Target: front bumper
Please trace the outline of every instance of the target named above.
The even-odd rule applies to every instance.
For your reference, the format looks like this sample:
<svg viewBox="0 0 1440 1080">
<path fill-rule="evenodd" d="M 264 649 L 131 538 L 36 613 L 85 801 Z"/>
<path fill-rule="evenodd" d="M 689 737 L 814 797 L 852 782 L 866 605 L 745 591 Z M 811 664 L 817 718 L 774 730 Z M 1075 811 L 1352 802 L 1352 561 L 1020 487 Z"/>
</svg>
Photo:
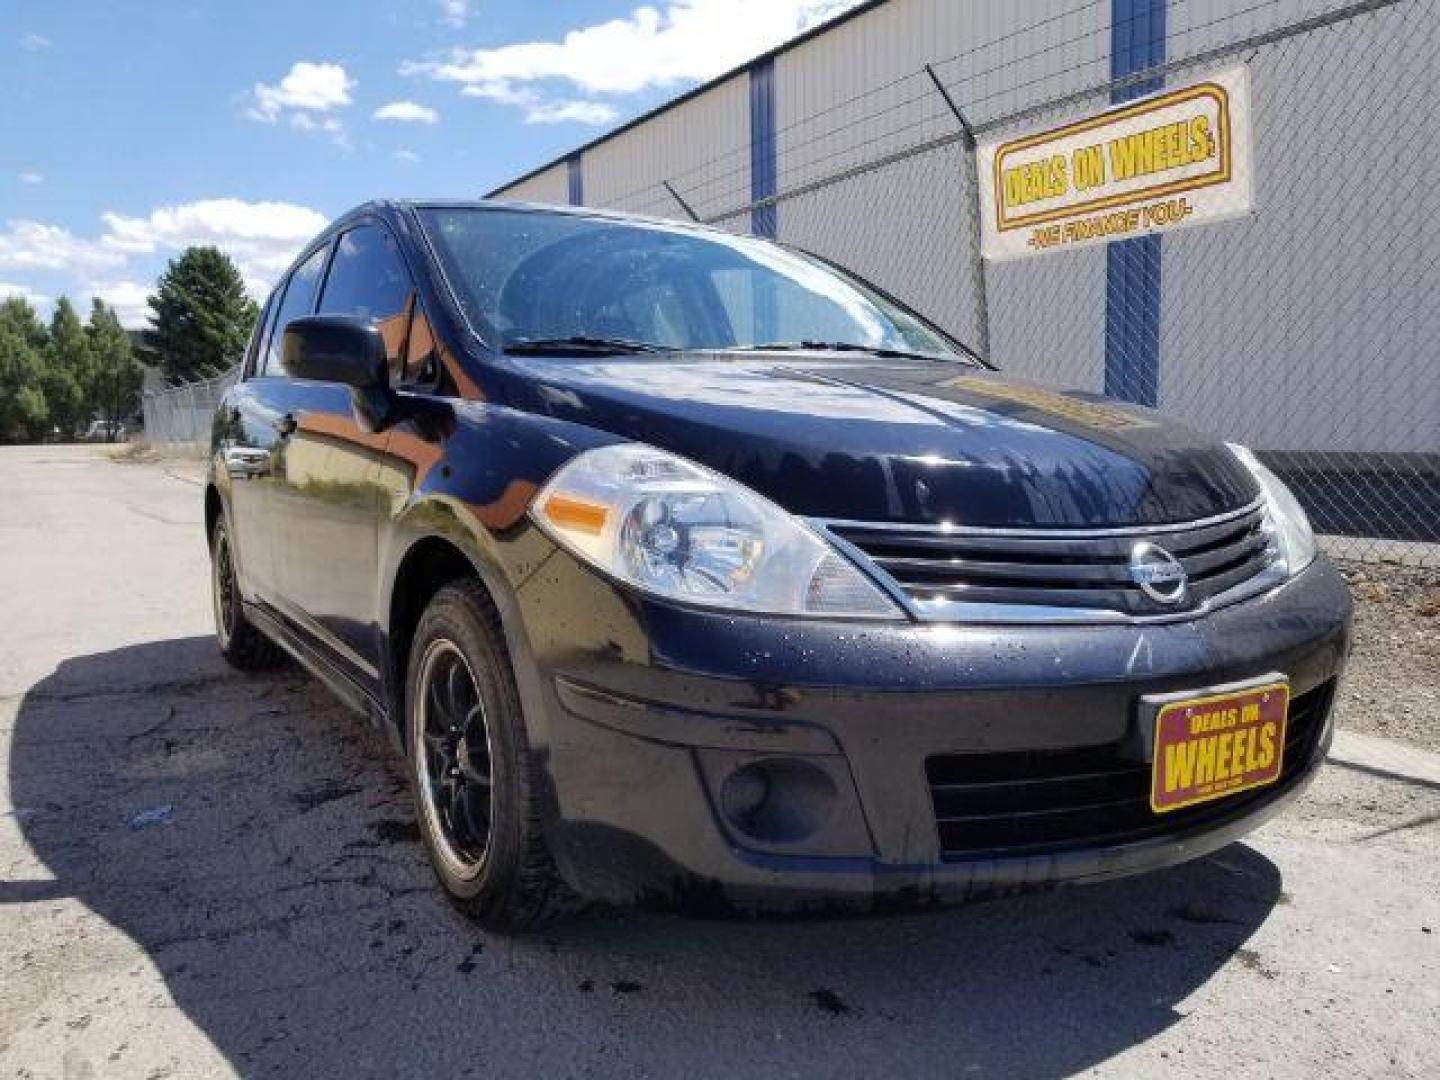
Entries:
<svg viewBox="0 0 1440 1080">
<path fill-rule="evenodd" d="M 550 797 L 548 837 L 560 871 L 580 894 L 604 900 L 782 908 L 933 903 L 1068 881 L 1092 881 L 1156 869 L 1207 854 L 1252 830 L 1297 797 L 1323 759 L 1330 740 L 1330 702 L 1349 647 L 1351 603 L 1343 582 L 1324 559 L 1267 594 L 1185 623 L 1103 626 L 1018 625 L 981 627 L 823 622 L 729 615 L 656 603 L 613 587 L 559 551 L 520 588 L 512 643 L 532 744 L 545 765 Z M 1286 674 L 1294 695 L 1319 704 L 1314 726 L 1278 784 L 1113 839 L 946 850 L 927 776 L 927 762 L 939 756 L 1110 752 L 1144 756 L 1139 697 L 1247 680 L 1271 671 Z M 834 793 L 820 827 L 795 840 L 782 828 L 763 838 L 744 834 L 719 806 L 726 776 L 754 761 L 798 762 Z"/>
</svg>

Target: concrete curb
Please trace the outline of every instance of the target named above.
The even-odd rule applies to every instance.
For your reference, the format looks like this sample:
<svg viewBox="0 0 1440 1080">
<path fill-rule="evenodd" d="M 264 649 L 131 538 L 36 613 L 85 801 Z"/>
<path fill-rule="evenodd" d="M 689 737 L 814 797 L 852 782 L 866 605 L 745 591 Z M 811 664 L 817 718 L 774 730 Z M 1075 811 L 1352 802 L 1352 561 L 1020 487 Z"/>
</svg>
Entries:
<svg viewBox="0 0 1440 1080">
<path fill-rule="evenodd" d="M 1342 730 L 1337 730 L 1329 756 L 1330 761 L 1340 765 L 1399 781 L 1440 788 L 1440 754 L 1375 736 Z"/>
</svg>

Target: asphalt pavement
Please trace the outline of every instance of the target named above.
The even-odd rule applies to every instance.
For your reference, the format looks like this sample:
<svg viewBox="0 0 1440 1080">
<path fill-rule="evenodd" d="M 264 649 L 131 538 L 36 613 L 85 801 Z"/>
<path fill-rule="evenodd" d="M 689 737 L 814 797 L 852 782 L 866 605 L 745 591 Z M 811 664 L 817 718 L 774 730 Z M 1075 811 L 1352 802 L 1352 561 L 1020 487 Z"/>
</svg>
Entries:
<svg viewBox="0 0 1440 1080">
<path fill-rule="evenodd" d="M 1440 1076 L 1440 756 L 1375 737 L 1340 733 L 1332 762 L 1299 805 L 1246 841 L 1201 861 L 1145 878 L 990 902 L 930 915 L 821 921 L 721 921 L 636 913 L 596 913 L 521 939 L 485 935 L 452 912 L 430 882 L 401 769 L 382 737 L 297 670 L 250 678 L 226 669 L 211 642 L 199 471 L 188 463 L 116 464 L 99 448 L 0 448 L 0 1075 L 26 1078 L 269 1076 L 979 1077 L 1118 1076 Z"/>
</svg>

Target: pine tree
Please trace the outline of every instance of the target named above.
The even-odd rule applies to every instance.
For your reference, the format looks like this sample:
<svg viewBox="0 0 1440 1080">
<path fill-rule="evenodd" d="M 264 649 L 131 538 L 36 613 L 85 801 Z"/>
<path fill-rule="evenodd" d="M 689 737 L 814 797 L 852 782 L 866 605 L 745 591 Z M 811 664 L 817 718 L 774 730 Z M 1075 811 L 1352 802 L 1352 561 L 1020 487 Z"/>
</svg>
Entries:
<svg viewBox="0 0 1440 1080">
<path fill-rule="evenodd" d="M 91 418 L 86 396 L 92 377 L 92 364 L 89 341 L 82 323 L 69 299 L 62 296 L 57 302 L 51 321 L 40 384 L 48 406 L 50 422 L 58 429 L 62 439 L 73 438 L 80 426 Z"/>
<path fill-rule="evenodd" d="M 23 297 L 11 296 L 0 302 L 0 329 L 7 329 L 16 334 L 35 350 L 43 350 L 48 343 L 48 331 L 33 307 Z"/>
<path fill-rule="evenodd" d="M 130 340 L 114 311 L 97 298 L 93 302 L 87 333 L 92 361 L 91 377 L 87 396 L 93 412 L 107 423 L 107 441 L 113 441 L 114 433 L 122 422 L 133 416 L 139 406 L 139 396 L 143 380 L 142 369 L 134 357 Z"/>
<path fill-rule="evenodd" d="M 257 305 L 248 297 L 238 267 L 223 253 L 215 247 L 190 247 L 170 263 L 149 300 L 152 328 L 147 335 L 147 344 L 168 378 L 188 381 L 217 375 L 240 361 L 257 314 Z"/>
</svg>

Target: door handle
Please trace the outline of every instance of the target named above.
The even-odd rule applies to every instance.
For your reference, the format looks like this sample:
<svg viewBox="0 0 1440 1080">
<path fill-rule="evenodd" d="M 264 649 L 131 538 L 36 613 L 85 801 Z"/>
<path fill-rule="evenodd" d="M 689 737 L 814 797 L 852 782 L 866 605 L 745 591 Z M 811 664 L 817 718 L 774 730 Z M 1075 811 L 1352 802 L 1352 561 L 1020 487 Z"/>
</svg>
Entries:
<svg viewBox="0 0 1440 1080">
<path fill-rule="evenodd" d="M 287 437 L 295 432 L 298 428 L 298 422 L 293 415 L 288 413 L 274 421 L 274 427 L 281 437 Z"/>
</svg>

